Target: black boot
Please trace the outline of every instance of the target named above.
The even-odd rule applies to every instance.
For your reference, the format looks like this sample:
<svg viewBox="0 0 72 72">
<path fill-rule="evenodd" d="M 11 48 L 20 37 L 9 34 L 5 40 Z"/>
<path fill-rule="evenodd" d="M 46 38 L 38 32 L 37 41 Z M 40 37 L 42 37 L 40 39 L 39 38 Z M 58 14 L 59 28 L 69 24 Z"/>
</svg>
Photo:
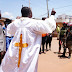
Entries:
<svg viewBox="0 0 72 72">
<path fill-rule="evenodd" d="M 66 49 L 66 47 L 64 47 L 64 51 L 62 56 L 65 57 Z"/>
<path fill-rule="evenodd" d="M 59 57 L 65 57 L 65 53 L 62 53 L 64 54 Z"/>
<path fill-rule="evenodd" d="M 72 58 L 71 57 L 71 53 L 69 53 L 68 59 Z"/>
<path fill-rule="evenodd" d="M 64 50 L 63 55 L 59 56 L 61 57 L 65 57 L 66 49 L 65 47 Z"/>
</svg>

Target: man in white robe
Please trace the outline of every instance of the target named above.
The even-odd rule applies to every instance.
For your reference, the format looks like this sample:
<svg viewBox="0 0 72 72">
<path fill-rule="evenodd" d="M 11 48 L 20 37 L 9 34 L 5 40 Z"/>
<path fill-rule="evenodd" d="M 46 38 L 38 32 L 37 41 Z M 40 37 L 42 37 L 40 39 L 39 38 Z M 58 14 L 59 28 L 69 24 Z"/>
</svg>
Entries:
<svg viewBox="0 0 72 72">
<path fill-rule="evenodd" d="M 21 10 L 22 16 L 20 19 L 17 19 L 10 24 L 8 25 L 7 29 L 8 33 L 12 34 L 14 37 L 11 42 L 7 52 L 3 60 L 1 65 L 2 67 L 3 72 L 37 72 L 38 61 L 38 57 L 41 43 L 42 34 L 47 33 L 51 33 L 55 30 L 56 26 L 56 23 L 54 19 L 55 12 L 53 10 L 50 17 L 51 18 L 46 19 L 45 21 L 39 20 L 31 19 L 32 15 L 32 13 L 30 9 L 31 8 L 25 7 L 24 6 Z"/>
</svg>

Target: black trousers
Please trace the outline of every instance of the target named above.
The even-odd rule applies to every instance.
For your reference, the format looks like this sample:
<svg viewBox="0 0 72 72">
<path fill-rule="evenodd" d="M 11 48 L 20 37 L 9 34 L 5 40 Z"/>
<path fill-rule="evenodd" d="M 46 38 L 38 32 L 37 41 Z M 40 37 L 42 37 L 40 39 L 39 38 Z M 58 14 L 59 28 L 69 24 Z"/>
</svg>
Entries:
<svg viewBox="0 0 72 72">
<path fill-rule="evenodd" d="M 48 43 L 49 45 L 49 49 L 51 49 L 51 46 L 52 36 L 48 35 L 50 36 L 46 36 L 46 51 L 47 49 Z"/>
<path fill-rule="evenodd" d="M 42 49 L 43 53 L 45 48 L 44 47 L 44 46 L 46 42 L 46 36 L 44 37 L 42 37 Z"/>
</svg>

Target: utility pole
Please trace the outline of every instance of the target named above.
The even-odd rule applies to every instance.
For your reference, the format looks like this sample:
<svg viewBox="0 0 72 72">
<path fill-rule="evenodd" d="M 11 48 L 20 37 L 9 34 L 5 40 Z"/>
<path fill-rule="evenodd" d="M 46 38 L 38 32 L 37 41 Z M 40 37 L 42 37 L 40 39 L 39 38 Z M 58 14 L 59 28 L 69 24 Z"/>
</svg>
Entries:
<svg viewBox="0 0 72 72">
<path fill-rule="evenodd" d="M 48 3 L 49 0 L 46 0 L 47 6 L 47 14 L 48 16 L 47 17 L 49 18 L 49 14 Z"/>
<path fill-rule="evenodd" d="M 0 20 L 1 18 L 1 9 L 0 11 Z"/>
<path fill-rule="evenodd" d="M 30 0 L 29 1 L 29 9 L 30 7 Z"/>
<path fill-rule="evenodd" d="M 29 9 L 30 7 L 30 0 L 29 1 Z M 26 0 L 24 0 L 24 1 L 25 1 Z M 22 6 L 23 8 L 23 5 Z"/>
<path fill-rule="evenodd" d="M 32 11 L 32 8 L 30 6 L 31 2 L 30 4 L 30 0 L 29 1 L 29 7 Z"/>
<path fill-rule="evenodd" d="M 30 7 L 30 0 L 29 1 L 29 9 Z M 24 1 L 25 1 L 26 0 L 24 0 Z M 23 8 L 23 5 L 22 6 Z"/>
</svg>

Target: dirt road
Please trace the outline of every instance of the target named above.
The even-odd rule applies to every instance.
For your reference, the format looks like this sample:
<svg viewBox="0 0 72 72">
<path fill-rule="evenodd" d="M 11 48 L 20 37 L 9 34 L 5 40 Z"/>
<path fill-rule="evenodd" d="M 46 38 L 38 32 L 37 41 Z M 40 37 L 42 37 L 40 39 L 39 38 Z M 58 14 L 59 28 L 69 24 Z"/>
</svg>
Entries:
<svg viewBox="0 0 72 72">
<path fill-rule="evenodd" d="M 38 72 L 72 72 L 72 56 L 70 59 L 66 58 L 62 58 L 62 59 L 58 57 L 58 53 L 57 55 L 58 49 L 58 42 L 57 38 L 53 38 L 52 42 L 51 51 L 47 51 L 46 54 L 43 54 L 43 53 L 39 55 L 38 68 Z M 1 70 L 1 66 L 0 68 L 0 72 L 3 72 Z M 63 49 L 60 51 L 63 52 Z M 68 53 L 65 55 L 68 56 Z M 68 51 L 68 50 L 67 49 L 67 51 Z"/>
<path fill-rule="evenodd" d="M 53 38 L 52 42 L 51 51 L 47 51 L 46 54 L 43 54 L 43 53 L 39 55 L 38 68 L 38 72 L 72 72 L 72 56 L 70 59 L 66 58 L 63 58 L 57 57 L 62 54 L 57 54 L 58 50 L 58 41 L 56 37 L 54 38 Z M 66 56 L 68 56 L 68 53 L 67 53 L 66 52 Z M 63 52 L 63 49 L 60 51 Z M 68 49 L 67 51 L 68 52 Z"/>
</svg>

